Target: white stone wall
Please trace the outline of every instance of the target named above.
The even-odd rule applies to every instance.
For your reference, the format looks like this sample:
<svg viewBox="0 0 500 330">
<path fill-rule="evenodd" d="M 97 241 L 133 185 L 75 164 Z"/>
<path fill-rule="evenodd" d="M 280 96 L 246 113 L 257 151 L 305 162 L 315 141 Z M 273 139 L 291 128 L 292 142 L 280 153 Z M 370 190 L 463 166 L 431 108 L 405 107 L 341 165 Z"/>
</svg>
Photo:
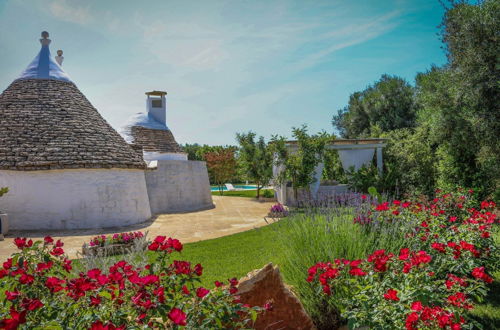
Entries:
<svg viewBox="0 0 500 330">
<path fill-rule="evenodd" d="M 333 186 L 319 186 L 316 194 L 315 198 L 320 200 L 336 194 L 343 194 L 349 192 L 349 187 L 346 183 Z M 278 202 L 288 206 L 296 206 L 295 193 L 293 187 L 286 187 L 286 194 L 285 198 L 280 199 L 278 196 Z M 303 189 L 299 189 L 297 196 L 299 200 L 309 200 L 313 197 L 310 190 Z"/>
<path fill-rule="evenodd" d="M 128 225 L 143 222 L 150 218 L 151 214 L 145 180 L 144 170 L 134 169 L 67 169 L 65 170 L 28 171 L 0 171 L 0 187 L 9 186 L 9 193 L 0 198 L 0 208 L 8 213 L 9 217 L 10 229 L 22 229 L 26 230 L 45 229 L 60 229 L 101 228 Z"/>
<path fill-rule="evenodd" d="M 205 162 L 197 161 L 169 160 L 157 160 L 157 169 L 148 169 L 146 172 L 146 180 L 152 214 L 194 211 L 213 207 L 212 197 L 210 189 L 208 174 Z"/>
</svg>

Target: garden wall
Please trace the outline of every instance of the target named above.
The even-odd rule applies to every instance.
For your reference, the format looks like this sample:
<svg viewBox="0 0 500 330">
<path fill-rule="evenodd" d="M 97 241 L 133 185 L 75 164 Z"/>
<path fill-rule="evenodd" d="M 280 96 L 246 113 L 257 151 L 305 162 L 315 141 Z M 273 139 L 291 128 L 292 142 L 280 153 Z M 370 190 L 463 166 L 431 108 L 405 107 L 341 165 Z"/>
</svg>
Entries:
<svg viewBox="0 0 500 330">
<path fill-rule="evenodd" d="M 0 205 L 2 210 L 8 213 L 10 229 L 26 230 L 47 229 L 79 229 L 124 226 L 147 221 L 151 216 L 150 207 L 145 182 L 144 171 L 139 169 L 67 169 L 65 170 L 14 171 L 0 171 L 0 186 L 9 187 L 9 192 L 1 198 Z"/>
<path fill-rule="evenodd" d="M 336 194 L 343 194 L 347 192 L 349 188 L 349 186 L 345 184 L 338 184 L 340 185 L 326 186 L 319 186 L 315 200 L 322 200 L 330 196 L 334 196 Z M 291 187 L 286 187 L 286 200 L 279 200 L 279 202 L 285 205 L 292 206 L 296 206 L 297 204 L 295 197 L 294 189 Z M 298 189 L 298 199 L 302 201 L 307 201 L 311 199 L 311 194 L 308 190 L 302 189 Z"/>
<path fill-rule="evenodd" d="M 146 170 L 146 182 L 152 214 L 165 213 L 186 212 L 212 208 L 214 207 L 212 199 L 208 174 L 205 162 L 199 161 L 165 160 L 157 160 L 157 168 Z"/>
</svg>

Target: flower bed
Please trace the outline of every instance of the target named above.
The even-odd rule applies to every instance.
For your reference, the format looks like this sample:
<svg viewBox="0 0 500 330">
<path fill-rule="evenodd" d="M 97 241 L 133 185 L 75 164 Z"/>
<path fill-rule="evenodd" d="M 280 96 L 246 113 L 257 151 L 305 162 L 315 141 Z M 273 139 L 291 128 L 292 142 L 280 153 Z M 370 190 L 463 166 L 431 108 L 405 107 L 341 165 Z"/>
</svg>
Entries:
<svg viewBox="0 0 500 330">
<path fill-rule="evenodd" d="M 10 329 L 23 328 L 103 329 L 149 328 L 176 328 L 185 326 L 189 328 L 243 328 L 251 326 L 261 308 L 251 308 L 240 303 L 235 293 L 238 281 L 233 278 L 226 284 L 217 281 L 213 290 L 198 286 L 204 268 L 199 264 L 193 265 L 187 261 L 175 260 L 172 256 L 183 249 L 182 243 L 175 239 L 159 236 L 147 247 L 155 256 L 155 261 L 139 268 L 132 265 L 123 260 L 117 262 L 107 269 L 94 269 L 84 272 L 73 270 L 72 261 L 66 258 L 61 240 L 55 241 L 50 237 L 34 242 L 30 239 L 16 237 L 15 242 L 20 251 L 4 262 L 0 271 L 0 285 L 3 291 L 0 307 L 0 328 Z"/>
<path fill-rule="evenodd" d="M 288 211 L 282 204 L 278 203 L 271 207 L 269 212 L 268 213 L 267 217 L 274 218 L 282 218 L 288 216 Z"/>
<path fill-rule="evenodd" d="M 389 223 L 399 229 L 406 239 L 407 246 L 395 254 L 379 249 L 363 259 L 354 260 L 338 259 L 328 262 L 321 262 L 309 268 L 307 280 L 328 298 L 348 321 L 350 327 L 368 326 L 375 328 L 445 328 L 456 329 L 477 327 L 467 311 L 474 308 L 474 304 L 484 298 L 488 290 L 487 284 L 492 282 L 491 271 L 498 269 L 499 251 L 490 236 L 490 231 L 497 221 L 492 211 L 495 206 L 494 202 L 482 202 L 480 210 L 473 208 L 472 192 L 447 194 L 439 192 L 439 197 L 428 203 L 392 201 L 378 204 L 365 216 L 367 221 L 354 220 L 361 226 L 375 226 L 370 229 L 375 230 L 380 223 Z"/>
<path fill-rule="evenodd" d="M 102 235 L 92 238 L 88 244 L 84 244 L 82 248 L 82 254 L 86 256 L 108 256 L 126 253 L 128 251 L 139 242 L 143 241 L 143 249 L 147 245 L 144 239 L 145 237 L 142 232 L 138 231 L 139 232 L 119 233 L 111 235 Z"/>
</svg>

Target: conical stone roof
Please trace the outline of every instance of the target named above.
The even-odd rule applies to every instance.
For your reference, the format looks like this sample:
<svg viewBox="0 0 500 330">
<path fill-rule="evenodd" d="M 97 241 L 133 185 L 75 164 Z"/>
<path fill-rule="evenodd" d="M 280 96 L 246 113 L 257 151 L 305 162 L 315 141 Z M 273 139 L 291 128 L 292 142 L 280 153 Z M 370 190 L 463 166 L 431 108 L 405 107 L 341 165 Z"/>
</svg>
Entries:
<svg viewBox="0 0 500 330">
<path fill-rule="evenodd" d="M 38 55 L 18 79 L 13 82 L 0 96 L 0 170 L 35 170 L 89 168 L 145 168 L 145 163 L 141 156 L 110 126 L 69 78 L 58 64 L 50 58 L 49 43 L 43 41 L 49 39 L 43 38 L 42 49 Z"/>
<path fill-rule="evenodd" d="M 144 152 L 171 153 L 182 153 L 183 151 L 176 141 L 172 132 L 165 124 L 159 122 L 148 113 L 141 113 L 136 114 L 129 119 L 120 132 L 126 141 L 135 145 L 142 147 Z"/>
</svg>

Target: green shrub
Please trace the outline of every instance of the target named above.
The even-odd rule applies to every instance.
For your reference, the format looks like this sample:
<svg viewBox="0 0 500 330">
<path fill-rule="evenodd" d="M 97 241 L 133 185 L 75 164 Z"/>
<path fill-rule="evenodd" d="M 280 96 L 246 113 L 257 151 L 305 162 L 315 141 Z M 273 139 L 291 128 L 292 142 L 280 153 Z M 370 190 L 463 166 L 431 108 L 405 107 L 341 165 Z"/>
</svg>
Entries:
<svg viewBox="0 0 500 330">
<path fill-rule="evenodd" d="M 272 190 L 269 190 L 267 189 L 263 191 L 263 197 L 266 198 L 273 198 L 274 196 L 274 194 Z"/>
<path fill-rule="evenodd" d="M 398 227 L 380 227 L 376 230 L 367 230 L 367 226 L 361 226 L 353 222 L 356 212 L 355 207 L 336 207 L 307 213 L 291 215 L 288 221 L 277 227 L 279 231 L 284 253 L 283 272 L 286 282 L 292 285 L 307 311 L 319 329 L 335 329 L 340 321 L 337 310 L 331 301 L 324 295 L 319 295 L 310 283 L 305 281 L 304 270 L 320 261 L 331 260 L 337 258 L 356 259 L 362 257 L 374 249 L 383 248 L 389 251 L 399 251 L 405 240 L 396 234 Z"/>
</svg>

